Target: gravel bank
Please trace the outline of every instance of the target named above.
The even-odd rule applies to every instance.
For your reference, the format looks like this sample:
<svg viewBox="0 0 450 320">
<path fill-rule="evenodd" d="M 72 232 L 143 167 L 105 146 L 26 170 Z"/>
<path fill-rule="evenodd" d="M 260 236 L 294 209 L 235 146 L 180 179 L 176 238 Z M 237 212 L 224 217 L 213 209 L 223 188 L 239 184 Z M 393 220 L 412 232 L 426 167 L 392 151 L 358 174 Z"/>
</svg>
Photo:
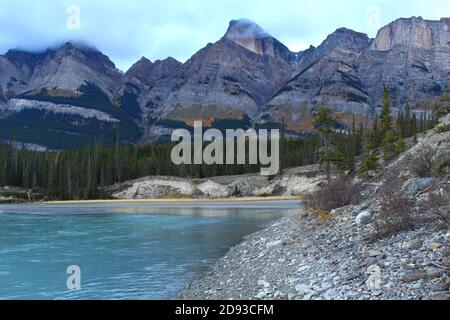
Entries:
<svg viewBox="0 0 450 320">
<path fill-rule="evenodd" d="M 450 236 L 449 230 L 437 230 L 431 226 L 400 234 L 372 244 L 365 240 L 366 229 L 358 216 L 358 208 L 348 208 L 336 213 L 335 218 L 321 225 L 314 216 L 306 214 L 284 218 L 271 226 L 247 238 L 244 242 L 233 248 L 209 270 L 180 293 L 180 299 L 274 299 L 307 300 L 374 299 L 426 299 L 449 300 Z"/>
</svg>

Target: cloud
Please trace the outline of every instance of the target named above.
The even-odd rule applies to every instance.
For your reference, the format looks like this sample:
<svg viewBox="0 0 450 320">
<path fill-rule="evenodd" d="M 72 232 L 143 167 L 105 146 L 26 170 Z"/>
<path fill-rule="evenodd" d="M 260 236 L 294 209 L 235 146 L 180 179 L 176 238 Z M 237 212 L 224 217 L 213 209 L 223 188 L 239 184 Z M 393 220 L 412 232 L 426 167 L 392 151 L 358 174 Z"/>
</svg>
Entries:
<svg viewBox="0 0 450 320">
<path fill-rule="evenodd" d="M 433 0 L 433 6 L 420 0 L 343 0 L 339 1 L 329 0 L 245 0 L 224 0 L 220 1 L 200 0 L 185 1 L 181 0 L 162 1 L 156 0 L 118 0 L 114 1 L 98 0 L 44 0 L 40 1 L 18 0 L 0 0 L 0 51 L 4 52 L 11 48 L 21 48 L 29 50 L 41 50 L 68 40 L 78 40 L 94 46 L 109 56 L 117 64 L 120 69 L 125 70 L 142 56 L 155 60 L 171 56 L 183 62 L 209 42 L 215 42 L 224 35 L 231 19 L 247 18 L 255 22 L 272 35 L 295 50 L 313 45 L 317 46 L 330 33 L 343 26 L 375 36 L 377 29 L 376 24 L 384 25 L 399 17 L 420 16 L 430 19 L 437 19 L 450 11 L 448 0 Z M 72 5 L 78 6 L 80 10 L 80 28 L 68 28 L 67 21 L 71 17 L 66 10 Z"/>
</svg>

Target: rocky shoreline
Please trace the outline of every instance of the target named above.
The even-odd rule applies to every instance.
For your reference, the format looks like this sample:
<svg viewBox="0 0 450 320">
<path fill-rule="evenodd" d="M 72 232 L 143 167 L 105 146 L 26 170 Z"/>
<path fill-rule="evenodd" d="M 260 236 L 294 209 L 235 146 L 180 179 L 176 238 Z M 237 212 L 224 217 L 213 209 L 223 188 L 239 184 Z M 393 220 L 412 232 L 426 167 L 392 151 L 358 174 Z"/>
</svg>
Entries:
<svg viewBox="0 0 450 320">
<path fill-rule="evenodd" d="M 358 182 L 362 184 L 354 204 L 332 210 L 305 210 L 297 215 L 284 218 L 265 229 L 248 237 L 240 244 L 234 247 L 207 272 L 192 283 L 178 296 L 182 299 L 271 299 L 304 300 L 404 300 L 449 300 L 450 274 L 450 153 L 450 116 L 445 116 L 436 128 L 419 137 L 417 143 L 381 172 L 370 183 Z M 345 186 L 336 186 L 336 191 L 330 197 L 335 197 L 339 188 L 345 190 Z M 435 167 L 440 168 L 439 174 L 432 172 Z M 417 170 L 429 166 L 429 171 Z"/>
<path fill-rule="evenodd" d="M 274 178 L 266 176 L 262 176 L 258 173 L 232 176 L 223 176 L 201 179 L 195 179 L 175 177 L 150 176 L 112 186 L 104 191 L 111 194 L 113 199 L 121 200 L 138 199 L 163 199 L 167 198 L 172 199 L 181 198 L 204 199 L 221 199 L 247 197 L 259 197 L 278 196 L 287 197 L 291 196 L 302 197 L 316 190 L 325 181 L 325 177 L 320 171 L 320 166 L 316 165 L 285 169 L 281 175 Z"/>
<path fill-rule="evenodd" d="M 448 230 L 428 226 L 400 234 L 372 243 L 367 240 L 367 225 L 358 213 L 359 207 L 348 207 L 337 212 L 326 222 L 320 221 L 316 215 L 306 213 L 281 219 L 269 227 L 248 237 L 240 244 L 234 247 L 207 271 L 180 293 L 179 299 L 208 300 L 224 299 L 277 300 L 369 300 L 401 299 L 416 300 L 449 300 L 450 234 Z"/>
</svg>

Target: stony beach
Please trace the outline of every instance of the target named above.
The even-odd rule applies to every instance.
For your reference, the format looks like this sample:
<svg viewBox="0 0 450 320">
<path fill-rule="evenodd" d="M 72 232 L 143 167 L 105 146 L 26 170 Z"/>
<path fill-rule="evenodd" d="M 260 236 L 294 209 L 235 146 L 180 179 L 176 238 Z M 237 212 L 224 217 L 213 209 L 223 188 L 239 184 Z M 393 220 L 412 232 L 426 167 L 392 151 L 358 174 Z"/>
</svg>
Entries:
<svg viewBox="0 0 450 320">
<path fill-rule="evenodd" d="M 316 216 L 307 213 L 284 218 L 265 229 L 248 237 L 240 244 L 234 247 L 208 271 L 188 286 L 180 295 L 180 299 L 275 299 L 306 300 L 377 299 L 449 300 L 450 234 L 449 230 L 438 230 L 430 226 L 407 232 L 373 243 L 366 239 L 369 225 L 359 213 L 360 207 L 348 207 L 335 213 L 329 221 L 321 223 Z"/>
</svg>

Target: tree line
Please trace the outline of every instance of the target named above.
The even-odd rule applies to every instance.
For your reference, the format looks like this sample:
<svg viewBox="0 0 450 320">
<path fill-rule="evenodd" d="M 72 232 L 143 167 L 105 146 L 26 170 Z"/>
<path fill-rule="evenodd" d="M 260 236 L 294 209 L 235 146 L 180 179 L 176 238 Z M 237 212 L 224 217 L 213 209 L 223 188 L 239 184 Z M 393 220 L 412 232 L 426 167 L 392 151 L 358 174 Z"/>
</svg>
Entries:
<svg viewBox="0 0 450 320">
<path fill-rule="evenodd" d="M 89 148 L 76 150 L 46 151 L 36 151 L 20 148 L 12 138 L 8 143 L 0 144 L 0 186 L 13 186 L 31 189 L 44 194 L 51 199 L 96 199 L 110 196 L 102 191 L 104 187 L 125 181 L 147 176 L 159 175 L 164 176 L 174 176 L 194 178 L 202 178 L 225 175 L 235 175 L 260 172 L 260 165 L 174 165 L 171 160 L 172 144 L 147 143 L 140 145 L 120 145 L 117 141 L 111 147 L 105 147 L 98 143 Z M 317 162 L 319 143 L 316 137 L 297 139 L 286 139 L 280 148 L 281 157 L 285 167 L 292 167 L 312 164 Z"/>
<path fill-rule="evenodd" d="M 11 138 L 9 142 L 0 144 L 0 186 L 12 186 L 26 188 L 43 194 L 49 199 L 93 199 L 110 197 L 103 191 L 104 187 L 141 177 L 159 175 L 198 178 L 227 175 L 235 175 L 260 172 L 260 165 L 174 165 L 171 160 L 171 151 L 174 144 L 160 144 L 151 142 L 138 145 L 120 145 L 118 136 L 112 146 L 104 147 L 99 141 L 87 149 L 52 151 L 35 151 L 22 148 Z M 392 117 L 389 93 L 385 88 L 383 103 L 383 109 L 381 115 L 373 120 L 371 125 L 357 124 L 355 119 L 349 130 L 338 130 L 331 109 L 325 105 L 319 107 L 315 115 L 314 124 L 318 135 L 298 138 L 286 138 L 284 125 L 281 125 L 280 160 L 281 168 L 285 168 L 322 163 L 329 179 L 333 170 L 357 174 L 362 177 L 370 177 L 382 164 L 387 164 L 406 149 L 405 139 L 414 137 L 419 133 L 435 126 L 437 116 L 423 114 L 418 118 L 408 105 L 396 118 Z M 436 115 L 446 112 L 445 108 L 435 111 Z M 448 96 L 444 96 L 445 101 L 448 108 Z"/>
<path fill-rule="evenodd" d="M 330 183 L 332 171 L 353 175 L 357 175 L 361 178 L 371 178 L 380 167 L 386 166 L 407 149 L 406 139 L 410 138 L 416 140 L 418 134 L 431 129 L 435 126 L 442 115 L 450 112 L 448 96 L 446 92 L 429 112 L 421 112 L 420 115 L 412 111 L 410 105 L 406 104 L 403 110 L 398 112 L 396 118 L 393 115 L 390 95 L 388 89 L 384 88 L 381 114 L 376 116 L 371 125 L 356 125 L 354 119 L 351 131 L 346 133 L 336 132 L 335 126 L 336 122 L 332 115 L 331 109 L 325 105 L 320 106 L 315 116 L 314 123 L 319 136 L 321 144 L 319 160 L 323 165 L 328 180 Z"/>
</svg>

